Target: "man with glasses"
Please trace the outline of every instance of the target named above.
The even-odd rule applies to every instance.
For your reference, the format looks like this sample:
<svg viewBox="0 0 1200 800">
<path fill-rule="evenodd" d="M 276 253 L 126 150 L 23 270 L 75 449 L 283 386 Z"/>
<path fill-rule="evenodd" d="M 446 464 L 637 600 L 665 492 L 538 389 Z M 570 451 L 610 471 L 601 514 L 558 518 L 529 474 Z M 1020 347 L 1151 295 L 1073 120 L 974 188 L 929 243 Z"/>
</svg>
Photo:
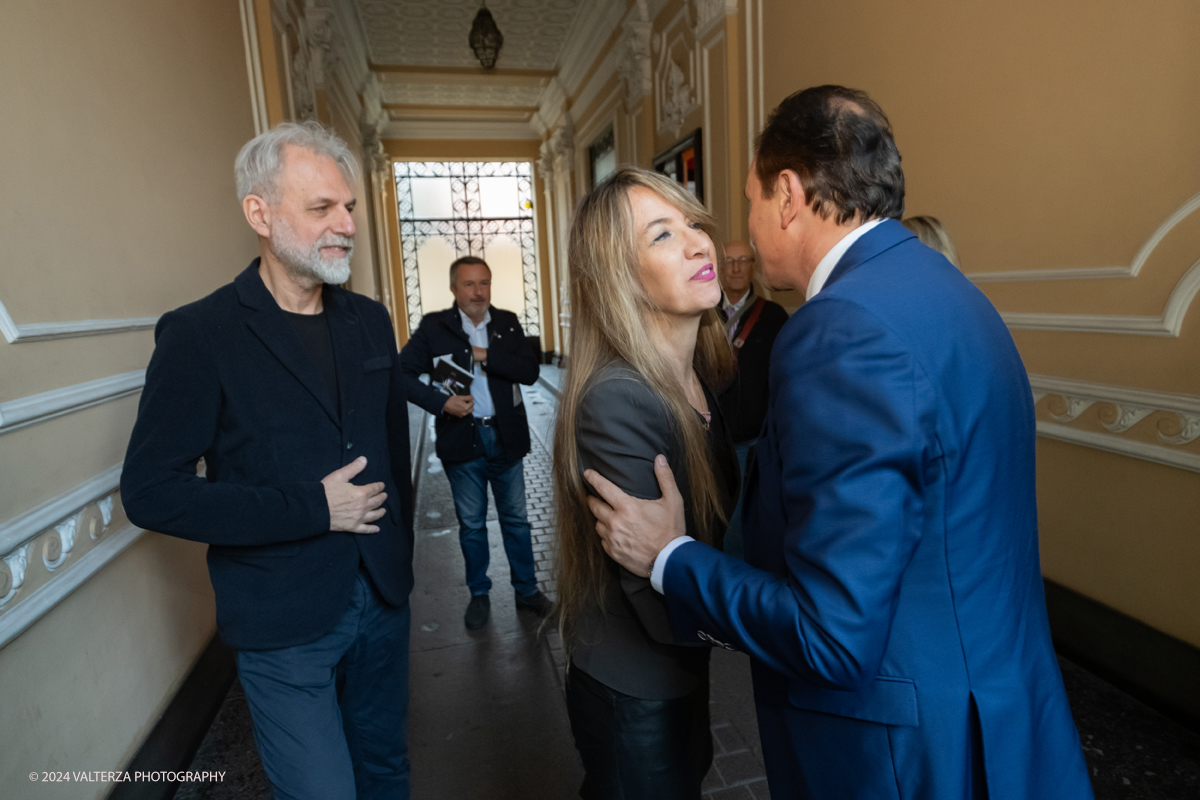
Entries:
<svg viewBox="0 0 1200 800">
<path fill-rule="evenodd" d="M 732 433 L 741 474 L 745 477 L 748 454 L 758 437 L 767 409 L 767 383 L 770 354 L 776 337 L 788 318 L 787 312 L 778 304 L 755 294 L 754 285 L 757 263 L 753 248 L 743 240 L 725 244 L 725 256 L 718 271 L 724 297 L 717 309 L 725 322 L 727 334 L 736 358 L 738 369 L 734 380 L 718 399 L 723 416 Z M 742 499 L 739 495 L 738 503 L 731 517 L 724 541 L 725 552 L 738 558 L 744 557 L 741 518 Z"/>
</svg>

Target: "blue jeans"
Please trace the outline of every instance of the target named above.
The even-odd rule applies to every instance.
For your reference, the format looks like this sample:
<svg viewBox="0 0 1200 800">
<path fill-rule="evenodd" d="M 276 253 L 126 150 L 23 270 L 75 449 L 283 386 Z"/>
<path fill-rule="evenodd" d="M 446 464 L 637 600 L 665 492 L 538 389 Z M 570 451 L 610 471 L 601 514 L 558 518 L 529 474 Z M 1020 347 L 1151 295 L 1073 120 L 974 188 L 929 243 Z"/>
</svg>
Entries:
<svg viewBox="0 0 1200 800">
<path fill-rule="evenodd" d="M 741 484 L 739 491 L 737 503 L 731 515 L 724 539 L 723 547 L 724 553 L 744 561 L 744 542 L 742 528 L 742 514 L 746 480 L 746 467 L 749 453 L 758 439 L 754 439 L 734 446 L 741 476 Z"/>
<path fill-rule="evenodd" d="M 391 607 L 378 595 L 365 571 L 359 570 L 348 610 L 328 634 L 309 644 L 272 650 L 237 652 L 238 672 L 253 719 L 256 744 L 277 800 L 408 800 L 410 795 L 407 732 L 410 606 Z"/>
<path fill-rule="evenodd" d="M 487 485 L 490 481 L 497 507 L 503 542 L 510 568 L 511 583 L 518 594 L 528 596 L 538 591 L 531 541 L 531 529 L 527 519 L 522 461 L 502 463 L 500 446 L 494 427 L 476 426 L 485 450 L 485 456 L 466 462 L 445 465 L 444 469 L 450 484 L 457 518 L 460 526 L 459 537 L 464 559 L 467 585 L 472 596 L 489 594 L 492 583 L 487 574 L 489 563 L 489 548 L 486 521 L 488 504 Z"/>
</svg>

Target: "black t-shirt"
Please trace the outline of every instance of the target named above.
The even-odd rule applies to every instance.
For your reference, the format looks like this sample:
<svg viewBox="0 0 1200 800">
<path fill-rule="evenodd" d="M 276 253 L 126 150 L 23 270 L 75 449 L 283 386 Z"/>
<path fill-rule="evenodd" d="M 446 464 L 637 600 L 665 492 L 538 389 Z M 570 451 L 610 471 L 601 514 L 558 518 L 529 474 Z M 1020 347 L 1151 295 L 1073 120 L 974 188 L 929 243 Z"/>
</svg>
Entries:
<svg viewBox="0 0 1200 800">
<path fill-rule="evenodd" d="M 336 377 L 336 372 L 331 335 L 325 313 L 311 314 L 301 314 L 285 311 L 313 360 L 329 393 L 329 397 L 340 416 L 340 409 Z"/>
</svg>

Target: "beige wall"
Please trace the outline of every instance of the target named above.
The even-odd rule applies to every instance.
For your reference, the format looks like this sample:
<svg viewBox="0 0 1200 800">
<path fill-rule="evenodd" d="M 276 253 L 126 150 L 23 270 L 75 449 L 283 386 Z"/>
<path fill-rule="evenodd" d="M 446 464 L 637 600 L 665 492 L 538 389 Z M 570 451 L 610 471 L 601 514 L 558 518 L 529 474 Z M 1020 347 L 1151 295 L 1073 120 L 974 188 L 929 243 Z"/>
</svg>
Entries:
<svg viewBox="0 0 1200 800">
<path fill-rule="evenodd" d="M 115 0 L 105 3 L 52 4 L 33 0 L 7 0 L 0 10 L 0 103 L 0 181 L 6 197 L 0 228 L 6 247 L 0 275 L 0 298 L 18 324 L 103 318 L 152 317 L 202 296 L 232 279 L 256 254 L 255 240 L 242 219 L 233 188 L 232 161 L 240 145 L 254 134 L 237 0 Z M 94 784 L 32 784 L 26 775 L 36 769 L 106 770 L 123 768 L 215 629 L 203 547 L 147 533 L 0 652 L 0 785 L 6 798 L 99 797 L 108 787 Z M 135 395 L 0 435 L 0 522 L 8 520 L 121 461 L 138 402 Z M 144 367 L 154 344 L 150 330 L 40 342 L 0 343 L 0 402 Z"/>
<path fill-rule="evenodd" d="M 1141 3 L 1025 0 L 1001 4 L 968 4 L 922 0 L 899 4 L 870 0 L 829 3 L 763 0 L 764 99 L 767 110 L 797 88 L 837 82 L 868 90 L 890 116 L 904 161 L 910 214 L 934 214 L 948 224 L 966 272 L 1128 265 L 1160 224 L 1200 188 L 1200 155 L 1192 135 L 1200 125 L 1200 76 L 1194 44 L 1200 37 L 1200 6 L 1163 0 Z M 1098 449 L 1042 439 L 1038 461 L 1044 574 L 1176 637 L 1200 646 L 1200 539 L 1194 535 L 1200 510 L 1200 474 Z M 1193 308 L 1178 337 L 1017 329 L 1013 333 L 1030 373 L 1164 392 L 1200 395 L 1200 310 Z M 1161 315 L 1171 291 L 1200 255 L 1200 219 L 1188 218 L 1166 235 L 1137 277 L 979 284 L 1003 313 Z M 1168 445 L 1157 435 L 1172 419 L 1157 412 L 1118 436 L 1103 428 L 1115 409 L 1100 403 L 1066 425 L 1074 429 L 1182 453 L 1200 454 L 1200 444 Z M 1050 396 L 1038 403 L 1039 421 L 1066 409 L 1061 398 Z"/>
</svg>

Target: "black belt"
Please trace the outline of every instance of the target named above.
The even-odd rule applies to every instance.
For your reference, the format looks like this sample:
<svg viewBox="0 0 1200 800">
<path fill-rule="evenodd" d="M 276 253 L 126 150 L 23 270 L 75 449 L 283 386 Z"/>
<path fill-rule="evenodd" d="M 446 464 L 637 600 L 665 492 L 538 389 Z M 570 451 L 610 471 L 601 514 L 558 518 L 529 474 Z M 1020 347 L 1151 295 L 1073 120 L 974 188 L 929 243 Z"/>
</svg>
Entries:
<svg viewBox="0 0 1200 800">
<path fill-rule="evenodd" d="M 485 427 L 496 427 L 497 421 L 495 416 L 487 416 L 485 417 L 474 417 L 474 421 L 479 425 Z"/>
</svg>

